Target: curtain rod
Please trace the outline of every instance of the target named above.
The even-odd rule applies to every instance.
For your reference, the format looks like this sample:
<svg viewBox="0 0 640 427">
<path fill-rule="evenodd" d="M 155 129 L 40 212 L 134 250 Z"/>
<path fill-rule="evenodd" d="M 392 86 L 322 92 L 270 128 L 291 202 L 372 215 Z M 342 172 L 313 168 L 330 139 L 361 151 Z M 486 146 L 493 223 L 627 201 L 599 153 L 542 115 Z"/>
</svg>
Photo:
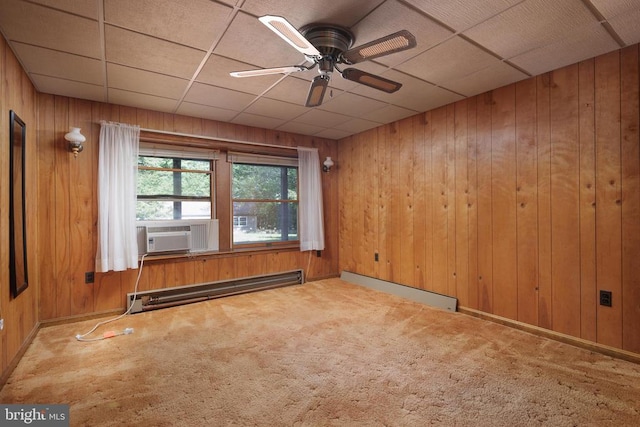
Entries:
<svg viewBox="0 0 640 427">
<path fill-rule="evenodd" d="M 156 130 L 154 129 L 140 128 L 140 131 L 148 132 L 152 133 L 187 137 L 215 141 L 256 146 L 285 149 L 297 150 L 297 147 L 285 146 L 281 145 L 252 142 L 219 137 L 213 137 L 209 136 L 201 135 L 190 134 L 177 132 Z"/>
</svg>

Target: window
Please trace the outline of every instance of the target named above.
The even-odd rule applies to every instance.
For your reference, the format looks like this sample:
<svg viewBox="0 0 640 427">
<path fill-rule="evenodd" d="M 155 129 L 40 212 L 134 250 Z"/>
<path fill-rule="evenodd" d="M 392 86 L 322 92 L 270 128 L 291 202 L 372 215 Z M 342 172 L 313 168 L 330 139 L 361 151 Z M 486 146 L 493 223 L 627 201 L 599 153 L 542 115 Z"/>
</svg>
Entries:
<svg viewBox="0 0 640 427">
<path fill-rule="evenodd" d="M 138 159 L 137 195 L 136 220 L 164 220 L 211 219 L 213 210 L 212 196 L 213 182 L 213 170 L 214 162 L 210 155 L 195 152 L 191 153 L 141 147 Z"/>
<path fill-rule="evenodd" d="M 229 153 L 229 158 L 232 163 L 233 245 L 253 245 L 298 242 L 298 178 L 297 159 L 271 157 Z"/>
</svg>

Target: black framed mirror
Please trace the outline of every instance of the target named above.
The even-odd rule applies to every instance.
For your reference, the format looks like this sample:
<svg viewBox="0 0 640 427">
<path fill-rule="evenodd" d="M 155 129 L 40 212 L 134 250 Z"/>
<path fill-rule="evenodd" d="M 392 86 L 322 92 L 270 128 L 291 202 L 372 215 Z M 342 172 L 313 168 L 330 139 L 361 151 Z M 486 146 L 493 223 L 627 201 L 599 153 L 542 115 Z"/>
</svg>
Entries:
<svg viewBox="0 0 640 427">
<path fill-rule="evenodd" d="M 26 125 L 12 109 L 10 115 L 10 163 L 9 172 L 10 178 L 9 205 L 10 263 L 10 286 L 11 296 L 15 298 L 28 287 L 27 251 L 26 244 L 25 197 L 25 177 Z"/>
</svg>

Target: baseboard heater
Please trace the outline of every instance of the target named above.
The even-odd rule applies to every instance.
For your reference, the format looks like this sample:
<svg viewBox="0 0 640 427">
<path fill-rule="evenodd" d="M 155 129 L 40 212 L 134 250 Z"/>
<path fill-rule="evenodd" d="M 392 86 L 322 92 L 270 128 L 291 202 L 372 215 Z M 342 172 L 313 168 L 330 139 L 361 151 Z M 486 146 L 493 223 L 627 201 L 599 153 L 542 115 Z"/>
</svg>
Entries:
<svg viewBox="0 0 640 427">
<path fill-rule="evenodd" d="M 245 293 L 305 283 L 302 269 L 280 273 L 227 280 L 184 286 L 132 293 L 127 294 L 128 309 L 131 314 L 163 308 Z"/>
</svg>

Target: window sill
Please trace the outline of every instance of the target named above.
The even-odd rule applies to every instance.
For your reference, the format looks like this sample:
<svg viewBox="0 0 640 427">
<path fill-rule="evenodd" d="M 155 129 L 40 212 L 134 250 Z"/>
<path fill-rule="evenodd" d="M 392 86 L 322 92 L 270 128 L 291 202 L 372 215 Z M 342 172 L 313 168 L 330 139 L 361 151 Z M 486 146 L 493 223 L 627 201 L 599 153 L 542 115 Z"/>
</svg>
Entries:
<svg viewBox="0 0 640 427">
<path fill-rule="evenodd" d="M 144 257 L 145 262 L 158 262 L 170 260 L 201 260 L 215 258 L 237 257 L 263 253 L 288 252 L 300 251 L 300 247 L 297 243 L 296 245 L 282 245 L 266 247 L 237 248 L 233 250 L 223 251 L 203 251 L 184 253 L 171 253 L 148 255 Z M 139 256 L 139 262 L 143 257 Z"/>
</svg>

